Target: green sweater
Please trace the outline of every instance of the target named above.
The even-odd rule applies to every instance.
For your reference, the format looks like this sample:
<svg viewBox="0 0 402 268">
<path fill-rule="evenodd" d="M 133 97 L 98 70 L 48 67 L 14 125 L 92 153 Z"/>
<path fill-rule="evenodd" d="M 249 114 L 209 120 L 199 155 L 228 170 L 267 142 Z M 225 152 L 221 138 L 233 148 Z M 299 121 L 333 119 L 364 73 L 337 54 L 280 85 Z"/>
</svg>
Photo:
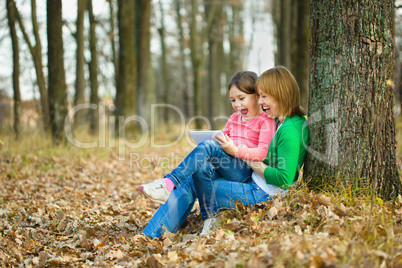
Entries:
<svg viewBox="0 0 402 268">
<path fill-rule="evenodd" d="M 264 177 L 268 185 L 271 184 L 284 189 L 288 189 L 292 183 L 298 179 L 299 172 L 303 164 L 306 154 L 308 143 L 308 129 L 305 117 L 296 115 L 292 117 L 287 116 L 284 121 L 275 134 L 270 144 L 268 154 L 265 160 L 263 161 L 267 166 L 264 171 Z"/>
</svg>

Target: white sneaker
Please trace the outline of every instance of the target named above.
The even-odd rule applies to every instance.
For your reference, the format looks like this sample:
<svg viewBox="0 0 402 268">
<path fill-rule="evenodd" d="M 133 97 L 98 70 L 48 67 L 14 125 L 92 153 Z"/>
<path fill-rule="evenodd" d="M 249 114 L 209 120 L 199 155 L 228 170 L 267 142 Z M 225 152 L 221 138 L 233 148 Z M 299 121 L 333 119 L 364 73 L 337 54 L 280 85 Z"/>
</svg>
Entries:
<svg viewBox="0 0 402 268">
<path fill-rule="evenodd" d="M 157 203 L 164 204 L 168 198 L 170 194 L 170 193 L 167 189 L 165 181 L 163 179 L 159 179 L 150 183 L 141 185 L 137 189 L 146 197 L 152 201 Z"/>
<path fill-rule="evenodd" d="M 212 233 L 214 228 L 215 228 L 218 221 L 216 218 L 210 218 L 206 220 L 205 219 L 202 231 L 200 234 L 200 236 L 204 236 Z"/>
</svg>

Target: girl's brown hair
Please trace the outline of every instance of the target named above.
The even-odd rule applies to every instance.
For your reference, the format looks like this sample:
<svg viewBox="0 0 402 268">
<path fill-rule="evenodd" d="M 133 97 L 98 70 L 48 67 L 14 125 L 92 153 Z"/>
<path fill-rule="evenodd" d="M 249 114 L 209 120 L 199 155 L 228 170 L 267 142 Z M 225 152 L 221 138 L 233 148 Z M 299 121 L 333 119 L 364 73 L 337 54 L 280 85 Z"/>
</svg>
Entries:
<svg viewBox="0 0 402 268">
<path fill-rule="evenodd" d="M 255 72 L 249 71 L 239 71 L 232 77 L 227 88 L 229 92 L 231 88 L 234 85 L 241 91 L 247 94 L 254 94 L 258 93 L 256 91 L 255 84 L 258 77 L 258 76 Z"/>
<path fill-rule="evenodd" d="M 255 88 L 260 90 L 273 97 L 279 104 L 279 112 L 283 115 L 291 117 L 295 115 L 301 116 L 305 115 L 305 111 L 300 105 L 300 90 L 298 85 L 294 77 L 289 70 L 282 66 L 278 66 L 270 69 L 262 73 L 258 78 L 255 85 Z"/>
</svg>

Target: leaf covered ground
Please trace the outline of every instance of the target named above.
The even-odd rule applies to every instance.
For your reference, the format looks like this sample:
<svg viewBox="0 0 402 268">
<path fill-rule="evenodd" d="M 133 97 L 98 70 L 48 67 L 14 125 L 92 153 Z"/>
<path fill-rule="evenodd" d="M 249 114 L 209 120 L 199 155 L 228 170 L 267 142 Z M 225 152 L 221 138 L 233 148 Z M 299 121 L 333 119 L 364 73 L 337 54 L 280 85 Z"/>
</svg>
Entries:
<svg viewBox="0 0 402 268">
<path fill-rule="evenodd" d="M 187 143 L 180 143 L 166 150 L 145 146 L 135 151 L 127 152 L 125 160 L 120 160 L 115 148 L 80 149 L 70 145 L 53 146 L 30 137 L 18 142 L 3 137 L 0 143 L 0 267 L 50 267 L 54 266 L 85 267 L 262 267 L 270 266 L 281 267 L 402 267 L 402 198 L 388 202 L 375 197 L 369 231 L 370 196 L 347 188 L 334 193 L 311 193 L 301 184 L 284 197 L 277 197 L 268 202 L 251 207 L 237 202 L 237 209 L 221 212 L 219 225 L 212 236 L 201 237 L 197 234 L 203 229 L 199 208 L 191 214 L 183 228 L 178 234 L 168 233 L 158 239 L 149 239 L 140 233 L 158 207 L 141 196 L 135 188 L 139 185 L 160 177 L 191 150 Z"/>
</svg>

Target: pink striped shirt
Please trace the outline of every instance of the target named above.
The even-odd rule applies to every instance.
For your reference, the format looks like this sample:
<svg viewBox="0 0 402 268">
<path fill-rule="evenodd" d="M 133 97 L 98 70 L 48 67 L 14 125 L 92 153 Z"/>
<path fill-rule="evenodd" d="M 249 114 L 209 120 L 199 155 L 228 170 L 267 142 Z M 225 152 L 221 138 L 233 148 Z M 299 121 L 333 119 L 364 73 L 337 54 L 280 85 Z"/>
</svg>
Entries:
<svg viewBox="0 0 402 268">
<path fill-rule="evenodd" d="M 262 113 L 248 121 L 242 121 L 240 113 L 233 113 L 230 117 L 226 125 L 223 130 L 223 133 L 228 135 L 239 148 L 237 156 L 239 158 L 247 160 L 261 161 L 265 159 L 268 153 L 269 145 L 276 131 L 276 125 L 274 120 L 267 117 L 266 113 Z M 239 147 L 239 145 L 246 145 L 247 147 Z"/>
</svg>

